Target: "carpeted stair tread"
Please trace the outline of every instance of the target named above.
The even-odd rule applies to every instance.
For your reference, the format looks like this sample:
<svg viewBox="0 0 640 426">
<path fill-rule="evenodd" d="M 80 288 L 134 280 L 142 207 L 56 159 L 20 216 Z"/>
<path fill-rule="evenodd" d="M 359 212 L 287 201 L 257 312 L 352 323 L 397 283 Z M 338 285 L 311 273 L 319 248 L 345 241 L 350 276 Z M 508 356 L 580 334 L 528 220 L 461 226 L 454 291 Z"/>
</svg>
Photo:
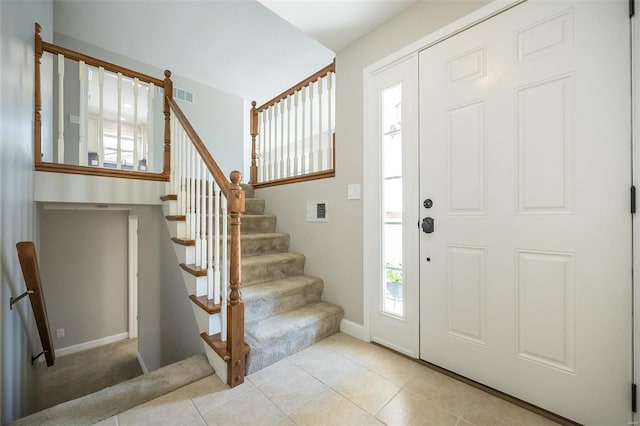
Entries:
<svg viewBox="0 0 640 426">
<path fill-rule="evenodd" d="M 294 310 L 260 320 L 245 324 L 245 341 L 251 346 L 247 370 L 247 374 L 257 371 L 311 345 L 316 342 L 337 332 L 344 312 L 341 307 L 324 302 L 316 302 Z"/>
<path fill-rule="evenodd" d="M 265 254 L 269 254 L 287 252 L 289 247 L 290 238 L 289 234 L 272 232 L 268 233 L 241 234 L 241 244 L 242 256 L 247 256 L 247 257 Z"/>
<path fill-rule="evenodd" d="M 15 426 L 52 425 L 69 426 L 93 424 L 151 400 L 208 376 L 214 372 L 204 355 L 197 355 L 158 369 L 152 372 L 77 399 L 62 403 L 20 419 L 11 424 Z"/>
<path fill-rule="evenodd" d="M 279 280 L 271 281 L 243 288 L 242 293 L 245 306 L 245 322 L 251 322 L 256 321 L 291 310 L 297 309 L 309 303 L 319 302 L 323 288 L 323 281 L 319 278 L 306 275 L 300 275 Z"/>
<path fill-rule="evenodd" d="M 287 252 L 283 253 L 268 254 L 257 256 L 245 257 L 241 259 L 242 277 L 242 286 L 249 286 L 260 283 L 286 278 L 303 274 L 304 270 L 305 258 L 303 254 Z"/>
</svg>

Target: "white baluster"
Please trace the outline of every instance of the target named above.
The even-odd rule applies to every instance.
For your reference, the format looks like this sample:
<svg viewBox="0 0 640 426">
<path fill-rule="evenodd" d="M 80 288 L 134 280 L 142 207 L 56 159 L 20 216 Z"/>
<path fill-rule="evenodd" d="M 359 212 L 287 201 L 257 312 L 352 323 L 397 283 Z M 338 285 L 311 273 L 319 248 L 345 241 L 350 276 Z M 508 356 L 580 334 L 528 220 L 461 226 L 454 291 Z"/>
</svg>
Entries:
<svg viewBox="0 0 640 426">
<path fill-rule="evenodd" d="M 195 262 L 196 266 L 202 266 L 201 260 L 202 256 L 201 221 L 200 209 L 201 187 L 201 160 L 196 151 L 195 156 L 195 171 L 194 178 L 195 182 L 194 213 L 194 226 L 195 234 L 194 232 L 195 246 Z"/>
<path fill-rule="evenodd" d="M 196 238 L 195 234 L 196 226 L 195 220 L 196 216 L 196 196 L 195 198 L 196 190 L 196 170 L 196 151 L 191 141 L 189 141 L 190 151 L 190 167 L 191 171 L 190 176 L 190 203 L 189 207 L 190 211 L 190 223 L 189 240 L 195 240 Z"/>
<path fill-rule="evenodd" d="M 122 166 L 121 138 L 122 134 L 121 124 L 122 110 L 122 73 L 118 73 L 117 76 L 117 133 L 117 153 L 116 168 L 121 170 Z"/>
<path fill-rule="evenodd" d="M 322 114 L 323 110 L 322 106 L 323 86 L 323 78 L 319 78 L 317 82 L 318 100 L 318 149 L 316 158 L 317 158 L 317 170 L 323 170 L 323 152 L 325 147 L 323 142 L 324 138 L 323 139 Z"/>
<path fill-rule="evenodd" d="M 187 216 L 187 146 L 186 135 L 184 129 L 180 125 L 180 140 L 181 162 L 180 190 L 180 195 L 179 199 L 181 200 L 179 210 L 181 215 Z"/>
<path fill-rule="evenodd" d="M 285 159 L 284 152 L 286 147 L 284 133 L 284 126 L 285 104 L 283 99 L 280 103 L 280 132 L 279 136 L 280 146 L 280 163 L 279 178 L 285 177 L 285 165 L 284 161 Z"/>
<path fill-rule="evenodd" d="M 213 175 L 209 174 L 208 179 L 208 231 L 207 235 L 208 239 L 207 250 L 208 257 L 207 261 L 208 293 L 213 295 L 215 305 L 220 303 L 220 284 L 219 261 L 220 236 L 219 233 L 219 189 L 216 184 L 214 189 Z M 215 206 L 214 203 L 214 196 L 215 198 Z"/>
<path fill-rule="evenodd" d="M 104 167 L 104 67 L 99 67 L 98 77 L 99 87 L 99 113 L 98 136 L 98 163 L 99 167 Z"/>
<path fill-rule="evenodd" d="M 147 165 L 147 171 L 153 171 L 153 149 L 154 145 L 153 138 L 153 102 L 155 94 L 155 86 L 153 83 L 149 83 L 148 86 L 147 109 L 147 141 L 146 145 Z"/>
<path fill-rule="evenodd" d="M 309 125 L 309 152 L 308 173 L 312 173 L 315 169 L 315 162 L 313 140 L 314 129 L 313 125 L 314 119 L 313 109 L 314 101 L 314 96 L 313 83 L 309 83 L 309 102 L 310 106 Z"/>
<path fill-rule="evenodd" d="M 286 171 L 286 176 L 289 177 L 291 176 L 291 118 L 291 100 L 292 96 L 288 96 L 286 100 L 287 102 L 287 150 Z"/>
<path fill-rule="evenodd" d="M 278 149 L 279 140 L 278 135 L 278 124 L 279 106 L 277 103 L 273 105 L 273 155 L 273 171 L 272 180 L 278 179 L 279 172 Z"/>
<path fill-rule="evenodd" d="M 207 229 L 207 220 L 206 216 L 207 212 L 207 184 L 208 180 L 206 176 L 210 173 L 200 156 L 201 168 L 200 184 L 201 190 L 200 201 L 201 199 L 200 208 L 200 214 L 201 218 L 200 220 L 201 252 L 201 257 L 200 262 L 203 268 L 208 268 L 207 261 L 207 232 L 212 232 Z"/>
<path fill-rule="evenodd" d="M 64 164 L 64 94 L 64 55 L 58 53 L 58 163 Z"/>
<path fill-rule="evenodd" d="M 138 147 L 138 100 L 139 86 L 139 82 L 138 78 L 134 78 L 133 86 L 134 100 L 133 110 L 134 115 L 133 122 L 133 170 L 139 170 Z M 174 165 L 173 161 L 171 164 Z"/>
<path fill-rule="evenodd" d="M 79 127 L 79 147 L 78 152 L 79 156 L 78 161 L 78 165 L 88 165 L 87 129 L 88 123 L 88 100 L 87 67 L 84 61 L 80 60 L 78 63 L 79 67 L 78 71 L 80 88 L 79 111 L 80 120 Z"/>
<path fill-rule="evenodd" d="M 260 168 L 260 181 L 263 182 L 267 180 L 267 130 L 266 121 L 267 115 L 266 111 L 261 111 L 259 117 L 260 121 L 262 125 L 262 131 L 259 137 L 260 137 L 261 149 L 260 153 L 261 157 L 259 166 Z"/>
<path fill-rule="evenodd" d="M 185 215 L 185 219 L 186 239 L 192 239 L 191 232 L 191 220 L 192 190 L 191 192 L 192 178 L 191 180 L 192 172 L 191 157 L 192 145 L 189 140 L 187 136 L 185 136 L 186 154 L 186 177 L 185 186 L 186 198 Z"/>
<path fill-rule="evenodd" d="M 298 145 L 298 128 L 299 116 L 298 109 L 299 103 L 300 91 L 296 91 L 294 95 L 294 115 L 295 119 L 294 122 L 294 170 L 293 174 L 298 176 L 299 172 L 299 168 Z"/>
<path fill-rule="evenodd" d="M 306 118 L 306 91 L 307 91 L 306 87 L 301 88 L 302 114 L 302 121 L 301 136 L 302 134 L 301 143 L 301 174 L 305 173 L 307 169 L 306 162 L 306 149 L 305 144 L 306 134 L 305 130 Z"/>
<path fill-rule="evenodd" d="M 268 110 L 268 125 L 269 133 L 268 131 L 269 158 L 268 163 L 267 180 L 271 180 L 274 178 L 273 171 L 273 143 L 274 145 L 272 131 L 273 112 L 273 108 L 271 106 Z"/>
<path fill-rule="evenodd" d="M 216 228 L 209 228 L 213 229 L 215 237 L 215 246 L 213 249 L 213 258 L 215 262 L 213 266 L 214 271 L 213 283 L 214 287 L 214 301 L 216 304 L 220 303 L 221 294 L 220 251 L 221 245 L 226 247 L 227 241 L 221 238 L 220 227 L 220 211 L 221 207 L 220 202 L 220 189 L 216 183 L 215 188 L 215 204 L 212 217 L 215 216 L 215 220 L 213 226 Z M 225 320 L 226 323 L 226 316 L 222 318 Z"/>
<path fill-rule="evenodd" d="M 222 292 L 221 297 L 221 341 L 227 341 L 227 305 L 229 282 L 229 268 L 227 248 L 227 201 L 226 197 L 222 197 L 222 242 L 223 240 L 222 249 L 222 256 L 221 263 L 222 267 L 221 288 Z"/>
<path fill-rule="evenodd" d="M 327 128 L 328 138 L 327 161 L 327 169 L 330 169 L 334 167 L 333 162 L 333 142 L 332 119 L 332 99 L 333 77 L 333 73 L 329 72 L 327 75 L 327 82 L 328 104 L 328 123 Z"/>
</svg>

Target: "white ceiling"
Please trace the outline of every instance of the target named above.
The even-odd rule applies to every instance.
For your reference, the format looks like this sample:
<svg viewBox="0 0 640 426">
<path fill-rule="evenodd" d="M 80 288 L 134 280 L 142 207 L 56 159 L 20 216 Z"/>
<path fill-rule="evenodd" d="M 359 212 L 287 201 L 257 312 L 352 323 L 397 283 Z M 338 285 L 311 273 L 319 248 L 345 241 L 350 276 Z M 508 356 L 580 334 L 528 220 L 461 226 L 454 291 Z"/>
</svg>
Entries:
<svg viewBox="0 0 640 426">
<path fill-rule="evenodd" d="M 414 4 L 418 0 L 256 0 L 260 3 L 302 31 L 336 53 L 410 5 Z"/>
<path fill-rule="evenodd" d="M 330 1 L 315 0 L 285 1 L 261 0 L 264 6 L 255 0 L 165 0 L 124 1 L 120 0 L 54 0 L 54 31 L 102 48 L 175 73 L 218 89 L 256 101 L 261 104 L 331 62 L 337 51 L 414 2 L 403 0 L 360 0 Z"/>
</svg>

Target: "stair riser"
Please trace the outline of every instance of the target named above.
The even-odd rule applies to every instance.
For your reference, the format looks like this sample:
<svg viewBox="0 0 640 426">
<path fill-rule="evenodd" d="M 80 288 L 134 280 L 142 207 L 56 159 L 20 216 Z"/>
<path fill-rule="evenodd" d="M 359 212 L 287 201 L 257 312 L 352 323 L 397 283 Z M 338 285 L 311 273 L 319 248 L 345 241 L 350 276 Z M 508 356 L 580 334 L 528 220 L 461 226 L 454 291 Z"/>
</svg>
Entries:
<svg viewBox="0 0 640 426">
<path fill-rule="evenodd" d="M 185 246 L 178 244 L 174 243 L 172 244 L 178 260 L 178 265 L 183 263 L 188 264 L 195 264 L 195 247 L 191 246 Z"/>
<path fill-rule="evenodd" d="M 304 257 L 291 259 L 277 263 L 262 263 L 242 266 L 242 283 L 244 286 L 248 286 L 256 284 L 290 277 L 303 274 L 304 268 Z"/>
<path fill-rule="evenodd" d="M 219 313 L 214 314 L 210 315 L 199 306 L 192 302 L 192 306 L 198 327 L 200 333 L 205 332 L 210 335 L 216 334 L 221 332 L 221 317 Z"/>
<path fill-rule="evenodd" d="M 241 234 L 248 233 L 246 234 L 263 233 L 271 233 L 275 232 L 276 226 L 276 216 L 241 216 Z M 184 221 L 170 221 L 173 223 L 177 224 L 176 231 L 176 235 L 180 238 L 188 238 L 187 230 L 191 225 L 192 220 L 194 223 L 194 230 L 196 221 L 195 215 L 187 215 L 186 220 Z M 227 231 L 230 236 L 231 231 L 231 225 L 230 220 L 228 222 Z M 208 224 L 205 228 L 208 232 Z"/>
<path fill-rule="evenodd" d="M 296 339 L 281 338 L 275 341 L 265 342 L 266 347 L 260 347 L 256 345 L 252 345 L 247 368 L 247 374 L 251 374 L 276 362 L 283 359 L 292 354 L 298 352 L 320 340 L 338 332 L 342 315 L 334 315 L 329 318 L 324 319 L 321 323 L 313 323 L 301 328 L 296 329 Z"/>
<path fill-rule="evenodd" d="M 318 281 L 304 288 L 282 294 L 275 295 L 274 297 L 248 300 L 245 299 L 245 320 L 247 323 L 264 319 L 288 311 L 297 309 L 307 304 L 320 301 L 323 288 L 323 281 Z"/>
<path fill-rule="evenodd" d="M 197 277 L 181 269 L 182 276 L 185 283 L 188 295 L 195 295 L 199 297 L 207 294 L 207 286 L 208 282 L 206 276 L 202 277 Z"/>
<path fill-rule="evenodd" d="M 242 256 L 253 256 L 265 254 L 280 253 L 288 252 L 290 238 L 285 233 L 276 237 L 263 238 L 257 239 L 242 239 L 241 244 Z"/>
<path fill-rule="evenodd" d="M 212 366 L 215 372 L 216 376 L 218 376 L 223 383 L 227 383 L 227 366 L 225 362 L 208 344 L 203 341 L 204 350 L 210 365 Z"/>
</svg>

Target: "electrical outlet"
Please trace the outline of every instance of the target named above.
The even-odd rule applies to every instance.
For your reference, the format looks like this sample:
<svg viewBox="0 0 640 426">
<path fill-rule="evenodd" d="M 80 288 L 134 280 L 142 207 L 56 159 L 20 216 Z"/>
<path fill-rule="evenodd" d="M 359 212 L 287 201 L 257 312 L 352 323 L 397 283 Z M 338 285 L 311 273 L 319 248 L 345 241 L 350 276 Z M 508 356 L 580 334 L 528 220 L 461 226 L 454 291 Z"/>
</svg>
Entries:
<svg viewBox="0 0 640 426">
<path fill-rule="evenodd" d="M 65 336 L 65 329 L 63 328 L 56 330 L 56 334 L 57 338 L 61 338 Z"/>
</svg>

